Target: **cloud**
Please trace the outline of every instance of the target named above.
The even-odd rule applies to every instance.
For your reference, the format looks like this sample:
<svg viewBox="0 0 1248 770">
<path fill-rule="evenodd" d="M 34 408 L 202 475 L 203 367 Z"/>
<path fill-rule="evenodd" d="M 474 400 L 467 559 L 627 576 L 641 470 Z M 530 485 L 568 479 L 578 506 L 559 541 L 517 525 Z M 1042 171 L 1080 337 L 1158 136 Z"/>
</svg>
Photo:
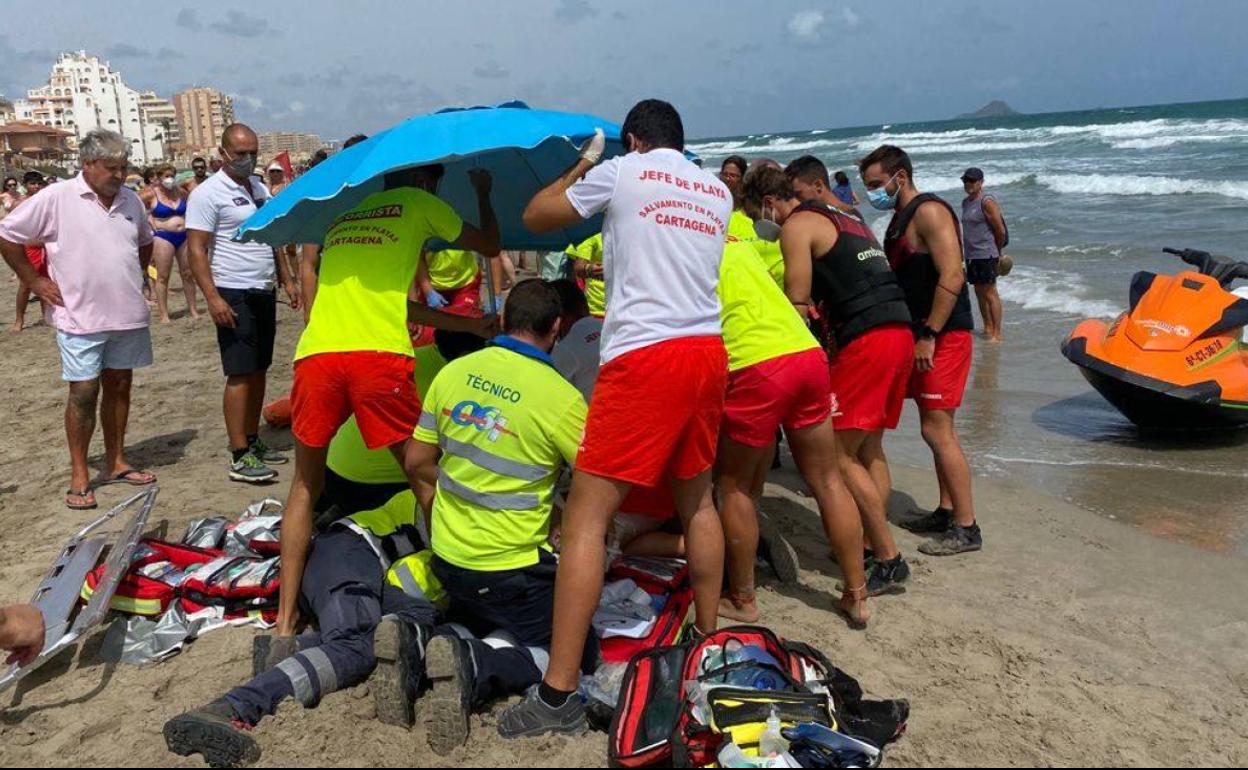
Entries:
<svg viewBox="0 0 1248 770">
<path fill-rule="evenodd" d="M 842 9 L 842 18 L 848 28 L 853 29 L 859 28 L 862 24 L 862 17 L 851 8 L 846 7 Z"/>
<path fill-rule="evenodd" d="M 278 30 L 270 26 L 267 20 L 257 16 L 253 16 L 237 10 L 228 10 L 224 21 L 213 22 L 210 28 L 224 35 L 241 38 L 256 38 L 278 33 Z"/>
<path fill-rule="evenodd" d="M 191 8 L 184 8 L 176 15 L 175 22 L 177 26 L 190 30 L 195 31 L 202 29 L 203 25 L 199 20 L 196 11 Z"/>
<path fill-rule="evenodd" d="M 820 42 L 822 31 L 827 19 L 823 11 L 813 9 L 798 12 L 791 17 L 788 23 L 788 31 L 801 42 L 811 44 Z"/>
<path fill-rule="evenodd" d="M 496 80 L 508 78 L 511 72 L 507 69 L 502 67 L 498 62 L 492 60 L 483 65 L 476 67 L 473 71 L 474 76 L 484 79 Z"/>
<path fill-rule="evenodd" d="M 127 59 L 148 58 L 152 55 L 148 50 L 142 49 L 127 43 L 118 43 L 106 47 L 103 52 L 106 59 Z"/>
<path fill-rule="evenodd" d="M 264 100 L 258 97 L 247 95 L 235 95 L 233 98 L 237 101 L 241 101 L 249 108 L 253 110 L 260 110 L 264 108 L 265 104 Z"/>
<path fill-rule="evenodd" d="M 560 0 L 554 11 L 554 16 L 557 20 L 568 23 L 577 23 L 597 16 L 599 12 L 586 0 Z"/>
<path fill-rule="evenodd" d="M 289 103 L 288 107 L 289 111 L 295 114 L 302 114 L 306 109 L 305 103 L 296 100 Z"/>
</svg>

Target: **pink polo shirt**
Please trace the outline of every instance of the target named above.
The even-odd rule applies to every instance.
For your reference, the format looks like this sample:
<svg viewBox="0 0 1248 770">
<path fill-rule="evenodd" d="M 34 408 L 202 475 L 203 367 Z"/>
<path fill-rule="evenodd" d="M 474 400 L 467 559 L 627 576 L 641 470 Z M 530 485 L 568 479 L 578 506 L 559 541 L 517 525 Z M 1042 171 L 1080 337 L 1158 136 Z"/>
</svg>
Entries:
<svg viewBox="0 0 1248 770">
<path fill-rule="evenodd" d="M 138 253 L 140 247 L 151 244 L 154 238 L 143 202 L 133 191 L 123 187 L 115 197 L 111 209 L 106 209 L 80 174 L 68 181 L 45 188 L 0 221 L 0 237 L 16 244 L 45 244 L 50 278 L 58 285 L 66 306 L 52 308 L 51 323 L 60 331 L 76 335 L 143 328 L 149 325 L 150 313 L 142 292 L 143 278 Z"/>
</svg>

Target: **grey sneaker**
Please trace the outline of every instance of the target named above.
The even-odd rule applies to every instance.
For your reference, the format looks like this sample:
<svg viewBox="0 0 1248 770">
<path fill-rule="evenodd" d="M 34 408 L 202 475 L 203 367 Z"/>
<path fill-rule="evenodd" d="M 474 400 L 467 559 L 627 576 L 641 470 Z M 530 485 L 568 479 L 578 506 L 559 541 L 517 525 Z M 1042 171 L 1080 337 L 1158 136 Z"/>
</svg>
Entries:
<svg viewBox="0 0 1248 770">
<path fill-rule="evenodd" d="M 503 738 L 510 739 L 543 735 L 553 733 L 579 736 L 588 731 L 588 724 L 584 705 L 579 696 L 574 693 L 560 708 L 553 708 L 540 699 L 539 685 L 533 685 L 519 703 L 505 710 L 500 717 L 498 731 Z"/>
<path fill-rule="evenodd" d="M 377 664 L 369 682 L 378 718 L 382 723 L 409 727 L 415 723 L 415 699 L 419 679 L 422 673 L 421 664 L 428 639 L 426 630 L 412 625 L 394 616 L 384 616 L 377 628 L 374 641 L 374 652 Z"/>
<path fill-rule="evenodd" d="M 905 589 L 904 585 L 908 580 L 911 573 L 910 568 L 902 556 L 898 555 L 895 559 L 887 561 L 880 561 L 872 559 L 872 564 L 867 577 L 867 591 L 869 597 L 875 597 L 887 594 L 902 593 Z"/>
<path fill-rule="evenodd" d="M 274 450 L 265 443 L 262 438 L 257 438 L 249 447 L 250 451 L 263 463 L 267 465 L 278 465 L 285 464 L 289 461 L 287 455 Z"/>
<path fill-rule="evenodd" d="M 782 584 L 796 584 L 800 582 L 800 567 L 796 551 L 791 544 L 779 531 L 769 517 L 759 515 L 760 530 L 759 553 L 775 573 Z"/>
<path fill-rule="evenodd" d="M 422 720 L 426 728 L 429 746 L 434 753 L 443 756 L 466 743 L 469 729 L 468 719 L 473 689 L 472 664 L 467 644 L 456 636 L 440 635 L 430 640 L 425 652 L 425 670 L 431 688 L 422 705 Z"/>
<path fill-rule="evenodd" d="M 237 719 L 231 706 L 222 698 L 203 707 L 186 712 L 166 722 L 163 728 L 163 736 L 170 751 L 181 756 L 188 756 L 198 753 L 210 767 L 238 767 L 253 764 L 260 759 L 261 751 L 254 739 L 245 732 L 251 728 Z"/>
<path fill-rule="evenodd" d="M 939 537 L 927 541 L 919 546 L 919 552 L 931 556 L 948 556 L 981 550 L 983 546 L 982 535 L 979 526 L 975 523 L 969 527 L 960 527 L 955 524 L 950 526 L 946 532 Z"/>
<path fill-rule="evenodd" d="M 229 478 L 234 481 L 256 484 L 272 481 L 278 476 L 277 472 L 263 463 L 253 452 L 249 451 L 238 460 L 230 464 Z"/>
</svg>

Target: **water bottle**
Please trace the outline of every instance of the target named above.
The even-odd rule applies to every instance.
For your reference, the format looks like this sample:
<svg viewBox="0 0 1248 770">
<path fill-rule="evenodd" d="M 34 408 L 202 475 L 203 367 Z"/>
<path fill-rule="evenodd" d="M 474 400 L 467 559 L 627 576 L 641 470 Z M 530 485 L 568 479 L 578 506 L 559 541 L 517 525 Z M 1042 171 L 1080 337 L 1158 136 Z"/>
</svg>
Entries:
<svg viewBox="0 0 1248 770">
<path fill-rule="evenodd" d="M 759 746 L 759 752 L 761 757 L 769 759 L 779 757 L 788 751 L 789 743 L 781 733 L 781 720 L 774 704 L 766 721 L 766 728 L 760 737 Z"/>
</svg>

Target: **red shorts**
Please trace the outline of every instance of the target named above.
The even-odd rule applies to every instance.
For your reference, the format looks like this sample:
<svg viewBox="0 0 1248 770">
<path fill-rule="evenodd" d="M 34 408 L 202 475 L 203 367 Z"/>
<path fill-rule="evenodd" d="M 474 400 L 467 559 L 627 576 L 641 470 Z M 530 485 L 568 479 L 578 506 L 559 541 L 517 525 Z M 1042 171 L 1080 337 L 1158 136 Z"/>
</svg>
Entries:
<svg viewBox="0 0 1248 770">
<path fill-rule="evenodd" d="M 961 406 L 972 366 L 973 354 L 973 338 L 970 331 L 957 330 L 945 332 L 937 337 L 933 370 L 926 372 L 914 371 L 910 381 L 908 396 L 916 401 L 921 408 L 936 410 L 955 410 Z"/>
<path fill-rule="evenodd" d="M 677 512 L 673 494 L 669 480 L 665 480 L 656 485 L 648 487 L 634 486 L 619 507 L 619 513 L 631 514 L 659 520 L 666 520 L 674 517 Z"/>
<path fill-rule="evenodd" d="M 49 277 L 48 268 L 46 260 L 46 250 L 44 246 L 33 246 L 27 245 L 25 248 L 25 254 L 29 263 L 36 269 L 37 274 L 41 277 L 45 278 Z"/>
<path fill-rule="evenodd" d="M 727 437 L 741 444 L 760 448 L 771 445 L 780 426 L 794 431 L 827 421 L 831 415 L 830 382 L 827 358 L 822 348 L 814 348 L 806 351 L 780 356 L 731 373 L 722 429 Z"/>
<path fill-rule="evenodd" d="M 388 352 L 360 351 L 314 355 L 295 362 L 293 388 L 291 393 L 292 431 L 297 439 L 307 447 L 326 448 L 341 426 L 354 414 L 365 443 L 370 450 L 387 447 L 410 438 L 420 415 L 420 405 L 414 382 L 414 358 Z"/>
<path fill-rule="evenodd" d="M 469 283 L 462 287 L 451 289 L 438 289 L 438 291 L 448 303 L 445 310 L 459 309 L 470 310 L 480 313 L 482 309 L 481 289 L 482 281 L 482 274 L 478 273 L 476 277 Z"/>
<path fill-rule="evenodd" d="M 646 487 L 656 486 L 667 475 L 680 480 L 691 479 L 710 469 L 714 462 L 728 376 L 726 352 L 720 337 L 690 337 L 654 344 L 619 356 L 602 367 L 594 390 L 576 468 L 595 475 Z"/>
<path fill-rule="evenodd" d="M 914 358 L 914 339 L 912 330 L 907 324 L 886 324 L 868 331 L 839 350 L 831 360 L 831 385 L 837 408 L 832 420 L 836 429 L 874 432 L 898 428 L 912 374 Z"/>
</svg>

